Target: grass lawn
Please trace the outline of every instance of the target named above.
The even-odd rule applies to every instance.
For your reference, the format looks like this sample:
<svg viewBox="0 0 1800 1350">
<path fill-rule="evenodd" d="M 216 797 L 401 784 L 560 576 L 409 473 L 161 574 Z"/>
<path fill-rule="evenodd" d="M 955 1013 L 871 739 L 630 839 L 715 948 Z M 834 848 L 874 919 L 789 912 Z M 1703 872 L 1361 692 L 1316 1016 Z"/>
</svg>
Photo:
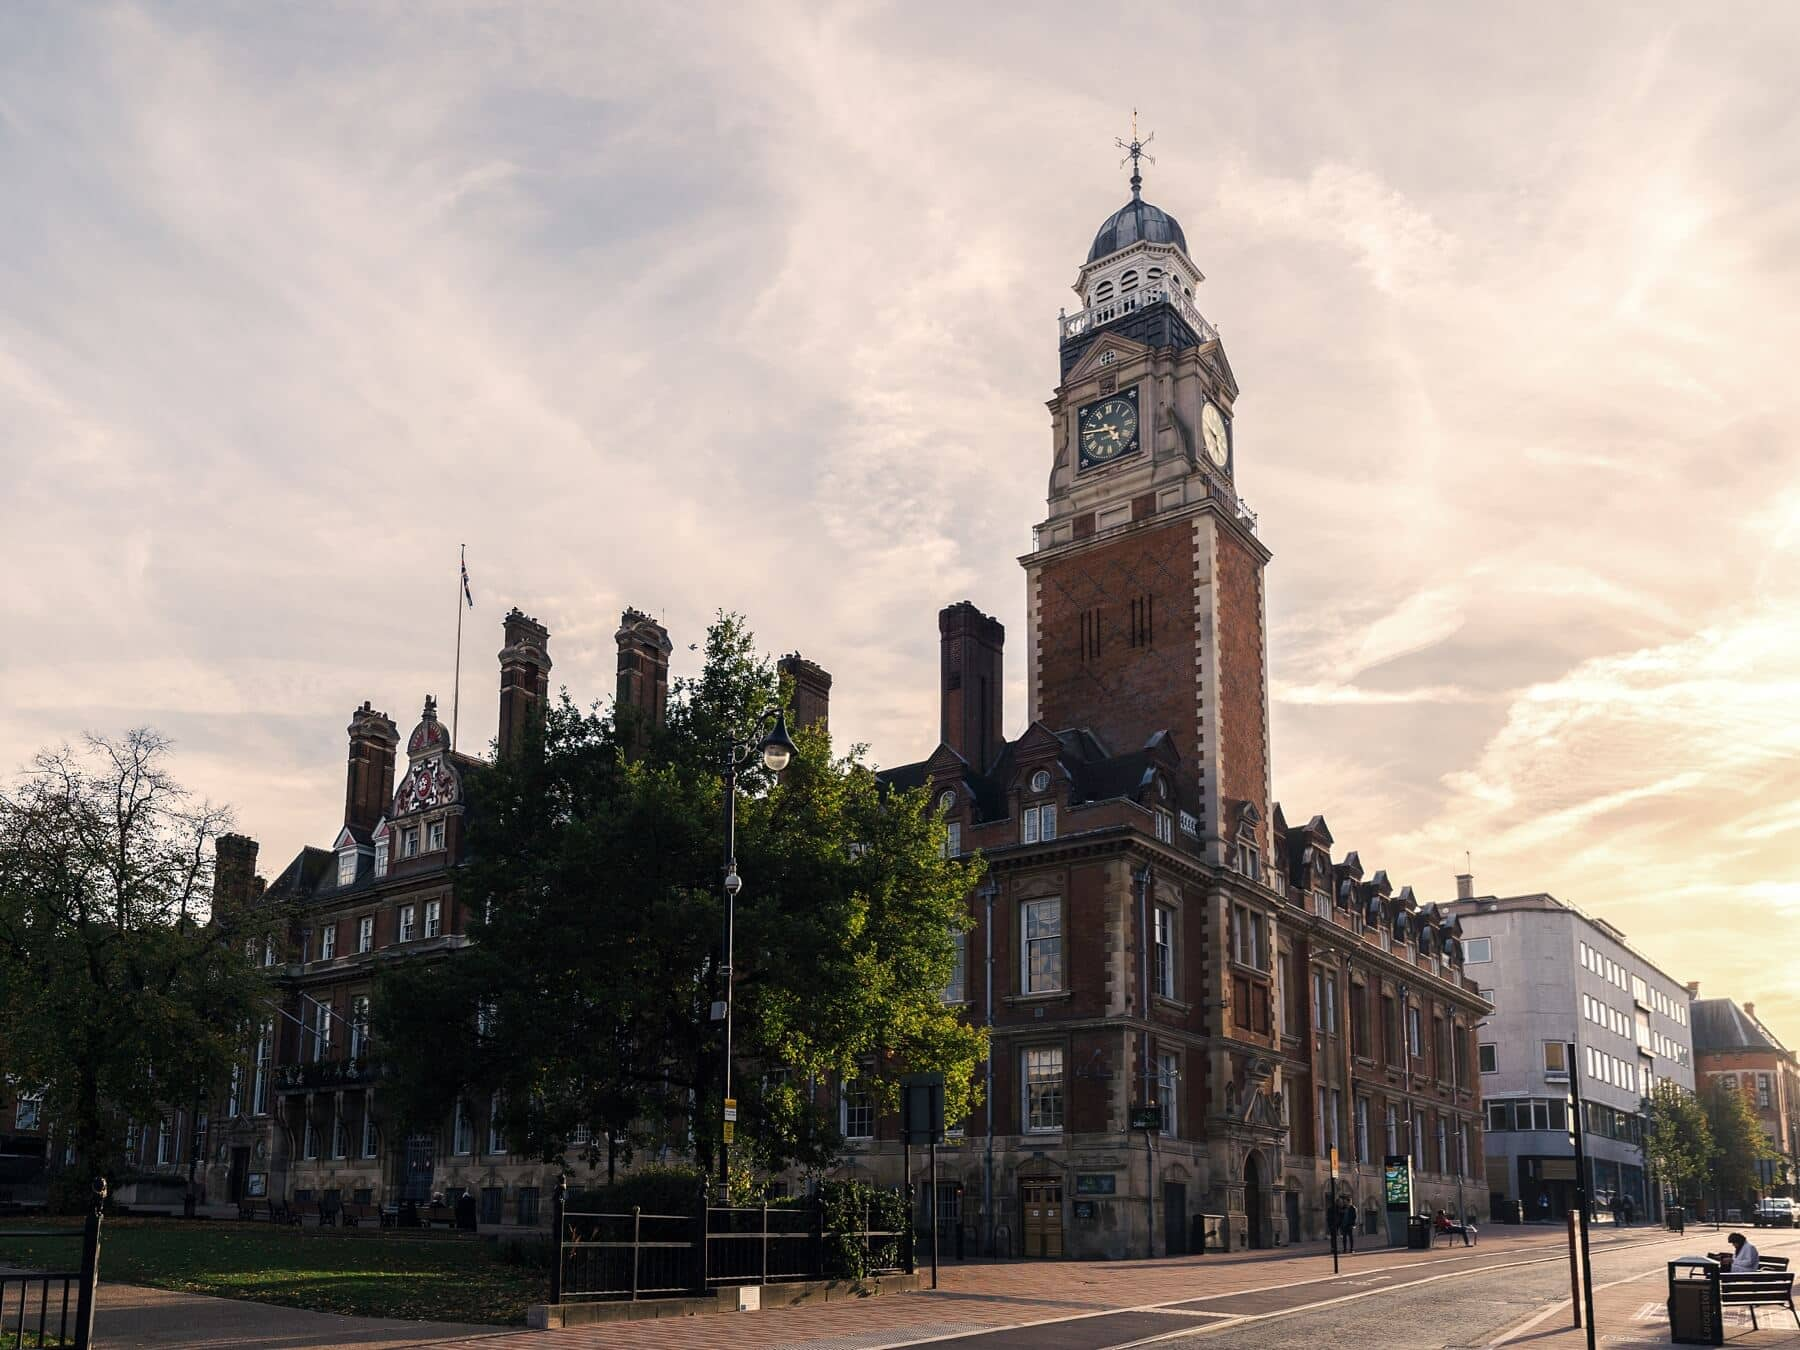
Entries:
<svg viewBox="0 0 1800 1350">
<path fill-rule="evenodd" d="M 227 1222 L 119 1218 L 107 1220 L 102 1235 L 100 1280 L 349 1314 L 447 1322 L 522 1324 L 527 1304 L 548 1298 L 548 1272 L 504 1262 L 492 1244 L 462 1237 L 290 1228 Z M 79 1269 L 80 1221 L 52 1220 L 18 1222 L 19 1228 L 69 1227 L 70 1238 L 9 1237 L 7 1226 L 0 1226 L 0 1262 L 45 1269 Z"/>
</svg>

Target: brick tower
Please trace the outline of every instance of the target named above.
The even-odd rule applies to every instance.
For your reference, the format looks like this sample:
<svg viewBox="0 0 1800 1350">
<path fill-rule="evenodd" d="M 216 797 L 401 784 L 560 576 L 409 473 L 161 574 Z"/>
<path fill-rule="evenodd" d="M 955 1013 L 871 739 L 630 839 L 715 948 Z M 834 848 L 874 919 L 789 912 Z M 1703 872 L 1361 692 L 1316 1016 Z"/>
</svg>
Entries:
<svg viewBox="0 0 1800 1350">
<path fill-rule="evenodd" d="M 1030 717 L 1053 729 L 1088 726 L 1115 755 L 1137 749 L 1159 731 L 1167 731 L 1182 761 L 1182 806 L 1195 814 L 1215 862 L 1244 861 L 1243 846 L 1254 848 L 1250 870 L 1270 856 L 1270 796 L 1263 569 L 1270 555 L 1256 538 L 1254 517 L 1235 494 L 1233 408 L 1238 388 L 1217 331 L 1197 310 L 1193 293 L 1202 280 L 1176 220 L 1143 200 L 1134 164 L 1131 200 L 1104 223 L 1074 284 L 1083 307 L 1061 319 L 1060 382 L 1051 401 L 1052 459 L 1046 519 L 1036 527 L 1034 551 L 1020 559 L 1028 579 Z"/>
</svg>

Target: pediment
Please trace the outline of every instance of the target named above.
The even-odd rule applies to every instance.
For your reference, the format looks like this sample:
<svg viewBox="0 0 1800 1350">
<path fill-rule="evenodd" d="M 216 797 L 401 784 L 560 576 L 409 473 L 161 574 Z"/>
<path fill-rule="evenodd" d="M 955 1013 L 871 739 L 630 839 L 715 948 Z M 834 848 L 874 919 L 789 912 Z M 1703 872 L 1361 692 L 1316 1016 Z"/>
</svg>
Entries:
<svg viewBox="0 0 1800 1350">
<path fill-rule="evenodd" d="M 1098 377 L 1105 372 L 1150 352 L 1150 347 L 1103 329 L 1063 381 L 1064 388 Z"/>
<path fill-rule="evenodd" d="M 946 743 L 940 743 L 925 763 L 925 773 L 935 786 L 940 778 L 950 777 L 960 781 L 966 779 L 973 771 L 972 765 L 959 753 Z"/>
</svg>

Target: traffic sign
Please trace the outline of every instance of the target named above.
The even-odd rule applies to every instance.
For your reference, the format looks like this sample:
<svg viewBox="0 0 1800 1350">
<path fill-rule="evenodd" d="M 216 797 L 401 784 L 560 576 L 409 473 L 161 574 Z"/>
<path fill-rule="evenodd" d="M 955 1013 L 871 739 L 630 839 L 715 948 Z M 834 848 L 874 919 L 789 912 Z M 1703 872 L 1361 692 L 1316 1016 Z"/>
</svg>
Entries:
<svg viewBox="0 0 1800 1350">
<path fill-rule="evenodd" d="M 735 1099 L 728 1098 L 724 1100 L 724 1121 L 733 1122 L 737 1120 L 737 1103 Z"/>
</svg>

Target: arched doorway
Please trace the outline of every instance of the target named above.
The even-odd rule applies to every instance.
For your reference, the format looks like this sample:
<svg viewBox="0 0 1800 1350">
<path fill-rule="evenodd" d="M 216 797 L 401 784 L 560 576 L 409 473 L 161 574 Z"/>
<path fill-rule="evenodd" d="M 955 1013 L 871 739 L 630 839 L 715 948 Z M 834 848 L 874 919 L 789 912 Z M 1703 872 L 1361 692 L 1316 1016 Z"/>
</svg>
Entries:
<svg viewBox="0 0 1800 1350">
<path fill-rule="evenodd" d="M 1268 1245 L 1266 1184 L 1258 1152 L 1252 1151 L 1247 1154 L 1244 1169 L 1244 1190 L 1247 1219 L 1247 1245 L 1252 1249 L 1259 1249 Z"/>
</svg>

